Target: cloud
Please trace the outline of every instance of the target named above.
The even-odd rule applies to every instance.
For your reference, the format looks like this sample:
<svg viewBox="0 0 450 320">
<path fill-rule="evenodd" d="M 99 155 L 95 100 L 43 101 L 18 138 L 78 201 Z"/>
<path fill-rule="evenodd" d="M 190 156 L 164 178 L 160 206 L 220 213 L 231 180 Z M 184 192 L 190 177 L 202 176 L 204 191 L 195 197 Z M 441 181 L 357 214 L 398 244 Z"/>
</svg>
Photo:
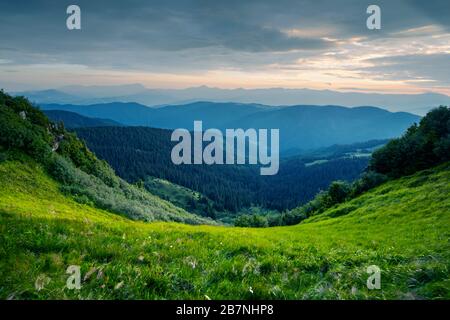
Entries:
<svg viewBox="0 0 450 320">
<path fill-rule="evenodd" d="M 216 46 L 245 51 L 280 51 L 296 49 L 312 49 L 328 47 L 328 42 L 314 37 L 290 38 L 269 21 L 270 12 L 259 8 L 265 6 L 263 2 L 249 1 L 248 5 L 240 5 L 235 1 L 226 1 L 219 4 L 215 1 L 120 1 L 78 1 L 82 12 L 82 30 L 70 32 L 65 29 L 65 1 L 58 2 L 38 0 L 29 5 L 8 1 L 2 4 L 2 34 L 17 35 L 9 40 L 16 46 L 48 52 L 61 50 L 65 48 L 76 50 L 90 49 L 95 50 L 117 48 L 117 45 L 131 45 L 135 48 L 171 51 Z"/>
<path fill-rule="evenodd" d="M 371 67 L 365 68 L 364 71 L 370 74 L 376 74 L 385 79 L 394 80 L 400 80 L 408 82 L 422 83 L 422 85 L 432 87 L 438 85 L 440 86 L 445 85 L 450 86 L 449 69 L 442 66 L 450 66 L 450 53 L 442 53 L 440 54 L 414 54 L 370 59 L 370 62 L 374 65 Z"/>
<path fill-rule="evenodd" d="M 370 53 L 384 53 L 390 56 L 404 56 L 403 52 L 396 52 L 396 39 L 430 37 L 421 47 L 425 51 L 435 45 L 431 37 L 445 34 L 449 29 L 450 2 L 446 0 L 395 0 L 376 0 L 382 11 L 382 29 L 376 32 L 366 29 L 367 7 L 374 1 L 368 0 L 323 1 L 305 0 L 229 0 L 225 1 L 197 0 L 134 0 L 122 1 L 100 0 L 80 0 L 74 1 L 81 7 L 82 31 L 67 31 L 66 26 L 66 7 L 74 2 L 46 0 L 20 1 L 0 0 L 0 36 L 2 43 L 0 50 L 1 66 L 52 65 L 82 65 L 92 69 L 105 70 L 135 70 L 176 74 L 193 74 L 210 70 L 235 70 L 250 72 L 265 70 L 272 72 L 301 72 L 305 70 L 322 72 L 328 63 L 336 65 L 340 70 L 332 72 L 353 77 L 356 72 L 373 72 L 378 77 L 386 73 L 393 79 L 419 80 L 421 76 L 448 84 L 448 77 L 427 62 L 420 66 L 393 58 L 388 66 L 386 61 L 371 61 Z M 371 68 L 363 63 L 384 63 L 384 66 Z M 322 57 L 335 57 L 327 60 Z"/>
</svg>

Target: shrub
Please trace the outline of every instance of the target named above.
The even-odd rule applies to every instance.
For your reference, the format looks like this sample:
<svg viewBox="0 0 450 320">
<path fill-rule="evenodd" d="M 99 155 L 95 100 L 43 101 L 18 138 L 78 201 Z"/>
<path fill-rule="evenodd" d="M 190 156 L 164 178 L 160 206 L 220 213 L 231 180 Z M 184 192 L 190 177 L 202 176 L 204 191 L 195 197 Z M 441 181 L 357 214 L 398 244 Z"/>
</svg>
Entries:
<svg viewBox="0 0 450 320">
<path fill-rule="evenodd" d="M 332 182 L 328 189 L 328 195 L 329 203 L 326 205 L 330 206 L 343 202 L 348 196 L 351 190 L 351 187 L 349 183 L 342 181 L 335 181 L 333 182 Z"/>
<path fill-rule="evenodd" d="M 361 177 L 352 184 L 351 198 L 352 197 L 354 197 L 363 193 L 387 181 L 388 180 L 387 176 L 373 171 L 368 171 L 364 173 L 363 173 Z"/>
<path fill-rule="evenodd" d="M 266 217 L 259 215 L 253 214 L 255 215 L 241 215 L 236 218 L 234 222 L 235 226 L 240 227 L 268 227 L 269 225 Z"/>
</svg>

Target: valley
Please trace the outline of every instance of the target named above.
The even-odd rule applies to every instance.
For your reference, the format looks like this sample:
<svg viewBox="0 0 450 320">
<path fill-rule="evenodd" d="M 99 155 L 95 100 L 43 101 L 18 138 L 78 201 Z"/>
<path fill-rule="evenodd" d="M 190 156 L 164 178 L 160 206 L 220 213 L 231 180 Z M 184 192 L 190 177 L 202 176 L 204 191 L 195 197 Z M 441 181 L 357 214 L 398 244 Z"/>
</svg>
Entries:
<svg viewBox="0 0 450 320">
<path fill-rule="evenodd" d="M 0 299 L 203 299 L 207 296 L 214 299 L 450 299 L 448 280 L 449 245 L 447 240 L 450 236 L 449 171 L 448 165 L 387 183 L 355 199 L 294 226 L 263 229 L 199 226 L 162 222 L 148 223 L 130 220 L 86 204 L 79 204 L 61 193 L 57 184 L 45 174 L 40 166 L 32 161 L 7 161 L 0 162 L 0 269 L 3 276 L 0 285 Z M 80 265 L 83 276 L 81 290 L 68 290 L 65 285 L 67 279 L 66 268 L 70 265 Z M 381 268 L 381 290 L 370 290 L 366 288 L 367 266 L 375 264 Z M 334 218 L 332 213 L 350 205 L 359 208 L 346 215 Z M 40 276 L 51 280 L 40 290 L 35 290 L 35 282 Z"/>
<path fill-rule="evenodd" d="M 398 306 L 402 316 L 420 311 L 445 315 L 450 297 L 450 0 L 344 1 L 285 0 L 231 1 L 144 1 L 81 0 L 74 4 L 46 0 L 20 1 L 0 0 L 0 295 L 2 314 L 25 314 L 109 318 L 107 312 L 125 318 L 142 307 L 143 318 L 254 318 L 287 319 L 294 314 L 299 319 L 309 312 L 315 317 L 385 316 Z"/>
<path fill-rule="evenodd" d="M 165 157 L 170 149 L 170 131 L 145 127 L 123 127 L 117 126 L 77 128 L 76 134 L 48 120 L 45 115 L 26 100 L 0 93 L 0 269 L 3 276 L 0 285 L 0 299 L 367 299 L 450 299 L 448 274 L 450 225 L 448 135 L 449 110 L 445 106 L 434 110 L 398 138 L 389 141 L 377 140 L 351 145 L 335 145 L 282 159 L 279 174 L 256 181 L 257 168 L 247 166 L 188 166 L 199 171 L 177 171 Z M 367 268 L 374 265 L 381 270 L 381 285 L 378 290 L 367 287 Z M 78 290 L 66 286 L 69 266 L 78 266 L 83 277 Z M 219 210 L 216 195 L 227 195 L 236 210 Z M 170 182 L 176 177 L 192 182 L 192 189 Z M 237 217 L 234 228 L 227 212 L 238 212 L 238 207 L 246 213 Z M 349 182 L 335 180 L 339 172 L 346 177 L 353 172 L 354 176 Z M 301 195 L 308 180 L 311 196 L 302 200 Z M 270 209 L 272 204 L 289 207 L 280 213 Z M 310 187 L 319 182 L 325 184 L 319 192 Z M 255 206 L 255 199 L 265 200 L 264 206 Z M 371 152 L 371 157 L 357 156 Z"/>
<path fill-rule="evenodd" d="M 323 154 L 286 157 L 280 160 L 280 170 L 276 176 L 261 176 L 257 165 L 176 165 L 172 163 L 170 156 L 171 151 L 176 142 L 171 142 L 171 131 L 167 130 L 142 127 L 99 127 L 97 128 L 83 128 L 75 129 L 78 136 L 86 141 L 89 148 L 95 152 L 98 157 L 107 161 L 115 170 L 118 175 L 130 182 L 134 183 L 140 180 L 145 181 L 147 177 L 154 177 L 164 179 L 193 190 L 214 201 L 211 209 L 217 214 L 228 211 L 231 216 L 244 209 L 253 206 L 260 206 L 281 211 L 293 208 L 310 200 L 320 189 L 324 189 L 334 180 L 346 180 L 350 181 L 358 177 L 368 164 L 368 158 L 349 157 L 339 150 L 338 146 L 320 152 Z M 328 162 L 312 166 L 306 166 L 306 164 L 326 157 Z M 346 146 L 350 151 L 356 147 Z M 372 142 L 367 144 L 372 147 Z M 361 144 L 355 148 L 361 148 Z"/>
</svg>

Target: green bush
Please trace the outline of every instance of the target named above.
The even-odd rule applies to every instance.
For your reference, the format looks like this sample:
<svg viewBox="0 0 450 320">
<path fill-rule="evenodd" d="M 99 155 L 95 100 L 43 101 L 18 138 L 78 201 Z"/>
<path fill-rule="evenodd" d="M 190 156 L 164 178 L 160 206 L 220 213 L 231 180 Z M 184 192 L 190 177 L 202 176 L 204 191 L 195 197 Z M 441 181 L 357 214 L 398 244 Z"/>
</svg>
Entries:
<svg viewBox="0 0 450 320">
<path fill-rule="evenodd" d="M 236 218 L 234 222 L 235 226 L 240 227 L 268 227 L 269 225 L 266 217 L 259 215 L 253 214 L 255 215 L 241 215 Z"/>
<path fill-rule="evenodd" d="M 373 171 L 368 171 L 364 173 L 363 173 L 359 179 L 355 181 L 352 185 L 351 197 L 354 197 L 367 191 L 387 181 L 388 180 L 387 176 L 378 173 Z"/>
<path fill-rule="evenodd" d="M 281 215 L 275 216 L 271 216 L 268 218 L 268 222 L 269 226 L 279 226 L 294 225 L 299 223 L 303 220 L 307 218 L 307 216 L 303 207 L 301 207 L 296 210 L 295 209 L 287 212 L 283 212 Z"/>
<path fill-rule="evenodd" d="M 3 152 L 0 151 L 0 163 L 6 161 L 7 159 L 7 154 Z"/>
<path fill-rule="evenodd" d="M 351 185 L 349 183 L 342 181 L 335 181 L 330 184 L 328 191 L 329 203 L 326 205 L 330 206 L 343 202 L 344 202 L 350 193 L 351 189 Z"/>
</svg>

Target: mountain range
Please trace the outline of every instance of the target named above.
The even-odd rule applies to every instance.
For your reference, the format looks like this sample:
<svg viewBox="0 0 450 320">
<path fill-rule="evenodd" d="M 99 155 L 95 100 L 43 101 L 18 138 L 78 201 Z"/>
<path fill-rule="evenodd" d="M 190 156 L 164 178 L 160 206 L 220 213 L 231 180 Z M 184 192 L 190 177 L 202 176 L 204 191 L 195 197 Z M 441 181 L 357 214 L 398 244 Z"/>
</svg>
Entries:
<svg viewBox="0 0 450 320">
<path fill-rule="evenodd" d="M 376 139 L 387 139 L 399 136 L 407 128 L 413 123 L 419 121 L 420 117 L 413 114 L 402 112 L 391 112 L 375 107 L 360 107 L 350 108 L 338 106 L 321 106 L 303 105 L 287 107 L 274 107 L 256 104 L 199 102 L 182 105 L 167 106 L 158 108 L 151 108 L 135 103 L 115 103 L 83 105 L 40 104 L 42 110 L 62 110 L 77 113 L 84 116 L 96 118 L 110 119 L 127 126 L 145 126 L 168 129 L 183 128 L 192 130 L 194 120 L 203 120 L 203 129 L 212 128 L 224 129 L 231 128 L 280 129 L 280 151 L 295 150 L 307 150 L 329 146 L 336 144 L 348 144 Z"/>
<path fill-rule="evenodd" d="M 76 113 L 68 111 L 58 110 L 46 110 L 44 112 L 48 118 L 52 121 L 56 123 L 63 122 L 67 128 L 93 127 L 116 126 L 123 126 L 118 122 L 107 119 L 96 118 L 86 117 Z"/>
<path fill-rule="evenodd" d="M 249 103 L 284 106 L 289 105 L 342 105 L 352 107 L 364 105 L 378 106 L 391 111 L 403 111 L 423 115 L 432 108 L 442 105 L 450 105 L 450 96 L 429 92 L 418 94 L 391 94 L 369 93 L 354 91 L 345 92 L 325 90 L 273 88 L 257 89 L 223 89 L 204 86 L 181 89 L 150 89 L 138 84 L 130 84 L 128 85 L 100 86 L 67 86 L 56 89 L 17 92 L 13 94 L 26 96 L 32 101 L 39 104 L 43 103 L 76 104 L 92 104 L 116 102 L 135 102 L 150 106 L 185 104 L 198 101 Z"/>
</svg>

